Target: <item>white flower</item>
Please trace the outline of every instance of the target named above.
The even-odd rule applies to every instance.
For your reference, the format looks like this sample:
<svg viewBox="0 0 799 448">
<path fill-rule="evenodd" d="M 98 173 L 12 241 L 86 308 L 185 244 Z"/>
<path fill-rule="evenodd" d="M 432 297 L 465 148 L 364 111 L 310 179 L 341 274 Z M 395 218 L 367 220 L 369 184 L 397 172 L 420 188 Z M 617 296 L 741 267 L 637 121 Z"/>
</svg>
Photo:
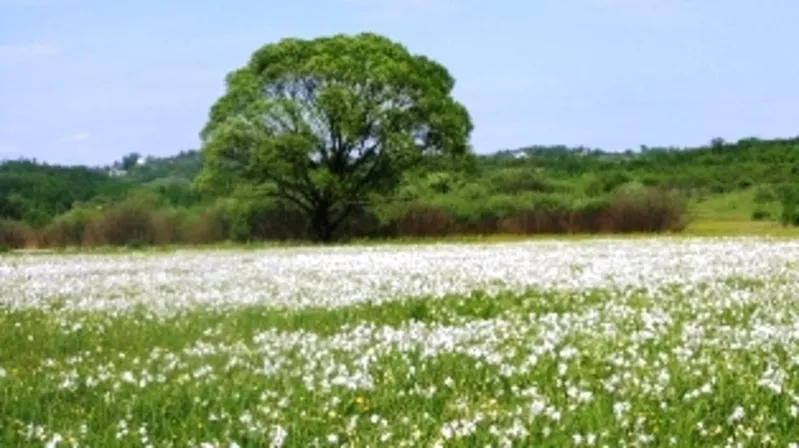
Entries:
<svg viewBox="0 0 799 448">
<path fill-rule="evenodd" d="M 46 448 L 54 448 L 63 440 L 63 436 L 59 433 L 55 433 L 46 444 Z"/>
<path fill-rule="evenodd" d="M 270 444 L 270 448 L 277 448 L 282 447 L 284 443 L 287 436 L 287 432 L 281 425 L 277 425 L 272 428 Z"/>
<path fill-rule="evenodd" d="M 732 414 L 728 417 L 728 422 L 732 423 L 735 422 L 742 420 L 744 418 L 745 414 L 743 407 L 739 406 L 734 409 L 734 410 Z"/>
</svg>

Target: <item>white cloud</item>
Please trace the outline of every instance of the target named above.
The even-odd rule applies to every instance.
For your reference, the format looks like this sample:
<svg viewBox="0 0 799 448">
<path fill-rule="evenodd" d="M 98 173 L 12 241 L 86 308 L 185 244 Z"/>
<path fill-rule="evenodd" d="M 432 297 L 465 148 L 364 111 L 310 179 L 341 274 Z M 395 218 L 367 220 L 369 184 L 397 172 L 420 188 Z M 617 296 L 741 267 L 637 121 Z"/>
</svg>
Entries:
<svg viewBox="0 0 799 448">
<path fill-rule="evenodd" d="M 59 142 L 65 143 L 74 142 L 78 142 L 87 140 L 91 138 L 91 133 L 84 131 L 80 132 L 77 132 L 71 135 L 61 138 Z"/>
</svg>

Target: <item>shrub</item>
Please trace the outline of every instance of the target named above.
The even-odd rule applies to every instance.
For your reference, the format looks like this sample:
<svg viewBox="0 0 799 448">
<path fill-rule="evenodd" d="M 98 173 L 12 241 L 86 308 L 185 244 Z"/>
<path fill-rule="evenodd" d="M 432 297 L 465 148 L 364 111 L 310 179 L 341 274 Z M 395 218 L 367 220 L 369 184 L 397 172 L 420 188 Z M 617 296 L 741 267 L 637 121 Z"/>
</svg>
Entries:
<svg viewBox="0 0 799 448">
<path fill-rule="evenodd" d="M 230 222 L 227 209 L 225 203 L 219 201 L 219 203 L 194 213 L 190 212 L 186 214 L 185 218 L 182 222 L 182 226 L 180 232 L 180 241 L 191 244 L 215 243 L 227 240 L 230 234 Z"/>
<path fill-rule="evenodd" d="M 454 221 L 464 223 L 477 221 L 486 214 L 490 195 L 472 196 L 478 190 L 467 187 L 453 195 L 439 195 L 403 204 L 391 213 L 391 217 L 402 220 L 407 223 L 411 216 L 418 216 L 422 219 L 427 220 L 426 213 L 436 213 L 441 212 L 447 215 Z M 423 214 L 422 210 L 427 210 Z"/>
<path fill-rule="evenodd" d="M 489 178 L 488 181 L 492 189 L 500 193 L 509 194 L 515 194 L 525 192 L 542 192 L 547 193 L 554 192 L 557 187 L 549 180 L 536 173 L 531 168 L 523 169 L 516 169 L 503 171 Z"/>
<path fill-rule="evenodd" d="M 618 185 L 613 191 L 614 193 L 619 194 L 630 194 L 648 188 L 644 184 L 638 181 L 631 181 L 623 184 Z"/>
<path fill-rule="evenodd" d="M 175 236 L 172 228 L 167 217 L 156 210 L 151 202 L 134 196 L 93 216 L 87 225 L 83 237 L 83 243 L 88 246 L 109 245 L 131 245 L 135 246 L 165 244 L 172 242 Z"/>
<path fill-rule="evenodd" d="M 752 186 L 754 183 L 752 180 L 744 177 L 745 178 L 741 178 L 737 181 L 736 185 L 738 189 L 746 189 Z"/>
<path fill-rule="evenodd" d="M 567 214 L 573 209 L 575 201 L 574 197 L 570 195 L 554 194 L 549 195 L 537 195 L 530 198 L 530 209 L 538 213 L 553 214 Z"/>
<path fill-rule="evenodd" d="M 599 175 L 592 173 L 588 173 L 583 175 L 582 184 L 582 192 L 587 195 L 592 196 L 597 196 L 605 193 L 606 186 L 604 181 Z"/>
<path fill-rule="evenodd" d="M 752 212 L 752 217 L 751 215 L 752 220 L 757 221 L 761 221 L 770 219 L 771 217 L 770 213 L 768 211 L 760 209 L 757 209 Z"/>
<path fill-rule="evenodd" d="M 714 184 L 710 185 L 709 190 L 714 194 L 720 194 L 724 193 L 728 191 L 728 189 L 724 184 L 720 183 L 712 183 Z"/>
<path fill-rule="evenodd" d="M 506 195 L 497 195 L 488 198 L 482 205 L 484 206 L 484 210 L 480 214 L 485 217 L 491 217 L 496 219 L 500 219 L 517 214 L 525 210 L 531 208 L 525 197 Z"/>
<path fill-rule="evenodd" d="M 17 249 L 24 248 L 29 237 L 29 231 L 25 225 L 19 222 L 8 220 L 0 219 L 0 247 L 4 248 L 5 251 L 9 251 L 12 249 Z"/>
<path fill-rule="evenodd" d="M 81 246 L 84 233 L 88 224 L 97 210 L 92 210 L 85 208 L 77 208 L 57 217 L 42 230 L 41 238 L 44 245 L 51 247 Z"/>
<path fill-rule="evenodd" d="M 794 203 L 783 203 L 783 207 L 782 212 L 780 217 L 780 221 L 783 226 L 799 226 L 799 211 Z"/>
<path fill-rule="evenodd" d="M 441 208 L 427 204 L 415 203 L 405 207 L 399 216 L 392 221 L 395 235 L 400 236 L 412 236 L 416 237 L 437 236 L 441 236 L 451 234 L 455 228 L 456 221 L 451 215 Z"/>
<path fill-rule="evenodd" d="M 778 191 L 778 195 L 782 208 L 780 219 L 780 222 L 785 226 L 791 225 L 795 226 L 799 225 L 799 186 L 791 184 L 787 184 L 785 185 L 781 185 Z"/>
<path fill-rule="evenodd" d="M 795 210 L 787 211 L 789 210 L 784 210 L 781 216 L 780 222 L 784 226 L 799 226 L 799 213 Z"/>
<path fill-rule="evenodd" d="M 228 217 L 231 240 L 243 242 L 257 240 L 288 240 L 305 238 L 309 236 L 309 222 L 306 214 L 286 204 L 278 203 L 268 200 L 234 200 L 228 206 Z"/>
<path fill-rule="evenodd" d="M 764 185 L 757 188 L 755 192 L 754 199 L 755 203 L 759 204 L 763 204 L 773 202 L 778 200 L 778 196 L 777 193 L 773 187 L 769 185 Z"/>
<path fill-rule="evenodd" d="M 613 191 L 620 187 L 628 184 L 635 181 L 633 177 L 629 173 L 622 171 L 612 171 L 614 172 L 607 173 L 601 176 L 603 184 L 604 190 L 603 192 L 608 193 Z"/>
<path fill-rule="evenodd" d="M 683 230 L 687 224 L 687 203 L 684 197 L 677 193 L 651 188 L 632 193 L 619 195 L 607 208 L 606 230 L 613 232 L 652 232 L 679 231 Z"/>
</svg>

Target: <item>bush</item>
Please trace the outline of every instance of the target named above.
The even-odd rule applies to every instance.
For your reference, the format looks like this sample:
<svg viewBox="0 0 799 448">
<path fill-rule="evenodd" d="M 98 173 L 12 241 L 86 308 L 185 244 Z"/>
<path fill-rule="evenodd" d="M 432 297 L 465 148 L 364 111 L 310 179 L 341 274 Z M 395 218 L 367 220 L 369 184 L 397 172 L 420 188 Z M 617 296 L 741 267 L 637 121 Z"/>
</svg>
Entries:
<svg viewBox="0 0 799 448">
<path fill-rule="evenodd" d="M 411 204 L 404 208 L 399 216 L 392 221 L 392 227 L 396 236 L 411 236 L 416 237 L 443 236 L 453 233 L 456 226 L 456 222 L 453 216 L 441 208 L 427 204 L 416 203 Z"/>
<path fill-rule="evenodd" d="M 496 192 L 507 194 L 516 194 L 524 192 L 539 192 L 550 193 L 555 191 L 557 187 L 549 180 L 537 174 L 530 168 L 522 169 L 517 169 L 519 168 L 498 173 L 487 180 L 490 186 Z"/>
<path fill-rule="evenodd" d="M 574 197 L 570 195 L 553 194 L 551 195 L 538 195 L 530 198 L 530 209 L 538 213 L 558 215 L 569 213 L 574 207 L 575 201 Z"/>
<path fill-rule="evenodd" d="M 130 245 L 134 246 L 166 244 L 174 241 L 173 227 L 165 214 L 156 210 L 151 202 L 142 198 L 133 197 L 128 199 L 93 216 L 87 225 L 82 239 L 84 244 L 88 246 L 116 245 L 123 246 Z"/>
<path fill-rule="evenodd" d="M 603 180 L 600 176 L 593 173 L 588 173 L 583 176 L 582 183 L 583 181 L 582 192 L 585 194 L 591 196 L 597 196 L 605 193 L 605 184 Z"/>
<path fill-rule="evenodd" d="M 224 203 L 220 202 L 206 209 L 193 213 L 187 213 L 180 230 L 180 241 L 185 243 L 194 244 L 213 243 L 225 241 L 229 238 L 230 232 L 230 221 L 228 215 L 228 211 Z"/>
<path fill-rule="evenodd" d="M 795 211 L 784 211 L 781 217 L 780 221 L 783 226 L 795 226 L 793 227 L 799 226 L 799 213 Z"/>
<path fill-rule="evenodd" d="M 482 215 L 500 219 L 517 214 L 525 210 L 531 208 L 525 197 L 506 195 L 497 195 L 489 198 L 484 202 L 485 210 Z"/>
<path fill-rule="evenodd" d="M 720 183 L 715 183 L 711 185 L 710 184 L 709 190 L 714 194 L 720 194 L 724 193 L 728 191 L 728 189 L 724 184 Z"/>
<path fill-rule="evenodd" d="M 632 232 L 650 232 L 683 231 L 687 224 L 687 200 L 677 193 L 651 188 L 632 193 L 620 195 L 608 206 L 605 226 L 607 231 L 623 233 Z"/>
<path fill-rule="evenodd" d="M 615 172 L 606 173 L 601 177 L 604 185 L 604 192 L 609 193 L 623 186 L 636 181 L 629 173 L 622 171 L 613 171 Z"/>
<path fill-rule="evenodd" d="M 751 179 L 745 178 L 741 178 L 737 181 L 736 185 L 738 189 L 746 189 L 752 186 L 754 183 Z"/>
<path fill-rule="evenodd" d="M 236 200 L 229 203 L 227 217 L 229 224 L 230 237 L 235 241 L 244 242 L 256 240 L 287 240 L 302 239 L 309 236 L 309 220 L 306 214 L 287 204 L 261 199 L 263 200 Z"/>
<path fill-rule="evenodd" d="M 0 219 L 0 246 L 7 250 L 24 248 L 30 236 L 30 234 L 27 228 L 24 224 L 15 221 Z"/>
<path fill-rule="evenodd" d="M 780 221 L 783 226 L 799 226 L 799 212 L 795 204 L 784 203 L 782 212 L 780 217 Z"/>
<path fill-rule="evenodd" d="M 764 204 L 776 201 L 779 199 L 777 193 L 773 187 L 769 185 L 765 185 L 757 188 L 755 192 L 754 199 L 755 203 L 760 204 Z"/>
<path fill-rule="evenodd" d="M 752 217 L 751 215 L 752 220 L 756 221 L 760 221 L 767 220 L 771 218 L 771 214 L 768 211 L 760 209 L 757 209 L 752 212 Z"/>
<path fill-rule="evenodd" d="M 87 226 L 91 220 L 94 214 L 98 213 L 97 210 L 92 210 L 85 208 L 77 208 L 57 217 L 43 229 L 41 236 L 43 244 L 50 247 L 80 246 L 83 241 L 83 236 Z"/>
<path fill-rule="evenodd" d="M 631 181 L 617 186 L 613 191 L 614 193 L 619 194 L 631 194 L 647 188 L 644 184 L 638 181 Z"/>
<path fill-rule="evenodd" d="M 792 184 L 787 184 L 785 185 L 781 185 L 778 191 L 778 196 L 782 207 L 782 211 L 780 221 L 784 226 L 790 225 L 795 226 L 799 225 L 799 186 Z"/>
</svg>

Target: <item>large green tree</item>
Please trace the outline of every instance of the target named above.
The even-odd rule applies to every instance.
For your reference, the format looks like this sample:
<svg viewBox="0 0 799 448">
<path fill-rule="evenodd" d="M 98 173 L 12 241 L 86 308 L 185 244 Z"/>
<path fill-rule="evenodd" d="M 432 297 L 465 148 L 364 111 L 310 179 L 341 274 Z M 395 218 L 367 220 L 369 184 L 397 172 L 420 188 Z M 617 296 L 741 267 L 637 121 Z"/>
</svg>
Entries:
<svg viewBox="0 0 799 448">
<path fill-rule="evenodd" d="M 292 204 L 307 213 L 314 235 L 323 242 L 332 239 L 336 228 L 358 207 L 376 194 L 390 193 L 405 172 L 431 154 L 463 155 L 470 152 L 469 139 L 473 127 L 468 111 L 451 96 L 455 81 L 446 68 L 427 57 L 410 53 L 404 46 L 377 34 L 363 33 L 355 35 L 336 35 L 307 40 L 291 38 L 263 46 L 253 54 L 247 65 L 226 75 L 226 93 L 211 107 L 208 122 L 201 132 L 203 169 L 197 179 L 197 185 L 201 190 L 231 193 L 237 189 L 267 195 Z"/>
</svg>

